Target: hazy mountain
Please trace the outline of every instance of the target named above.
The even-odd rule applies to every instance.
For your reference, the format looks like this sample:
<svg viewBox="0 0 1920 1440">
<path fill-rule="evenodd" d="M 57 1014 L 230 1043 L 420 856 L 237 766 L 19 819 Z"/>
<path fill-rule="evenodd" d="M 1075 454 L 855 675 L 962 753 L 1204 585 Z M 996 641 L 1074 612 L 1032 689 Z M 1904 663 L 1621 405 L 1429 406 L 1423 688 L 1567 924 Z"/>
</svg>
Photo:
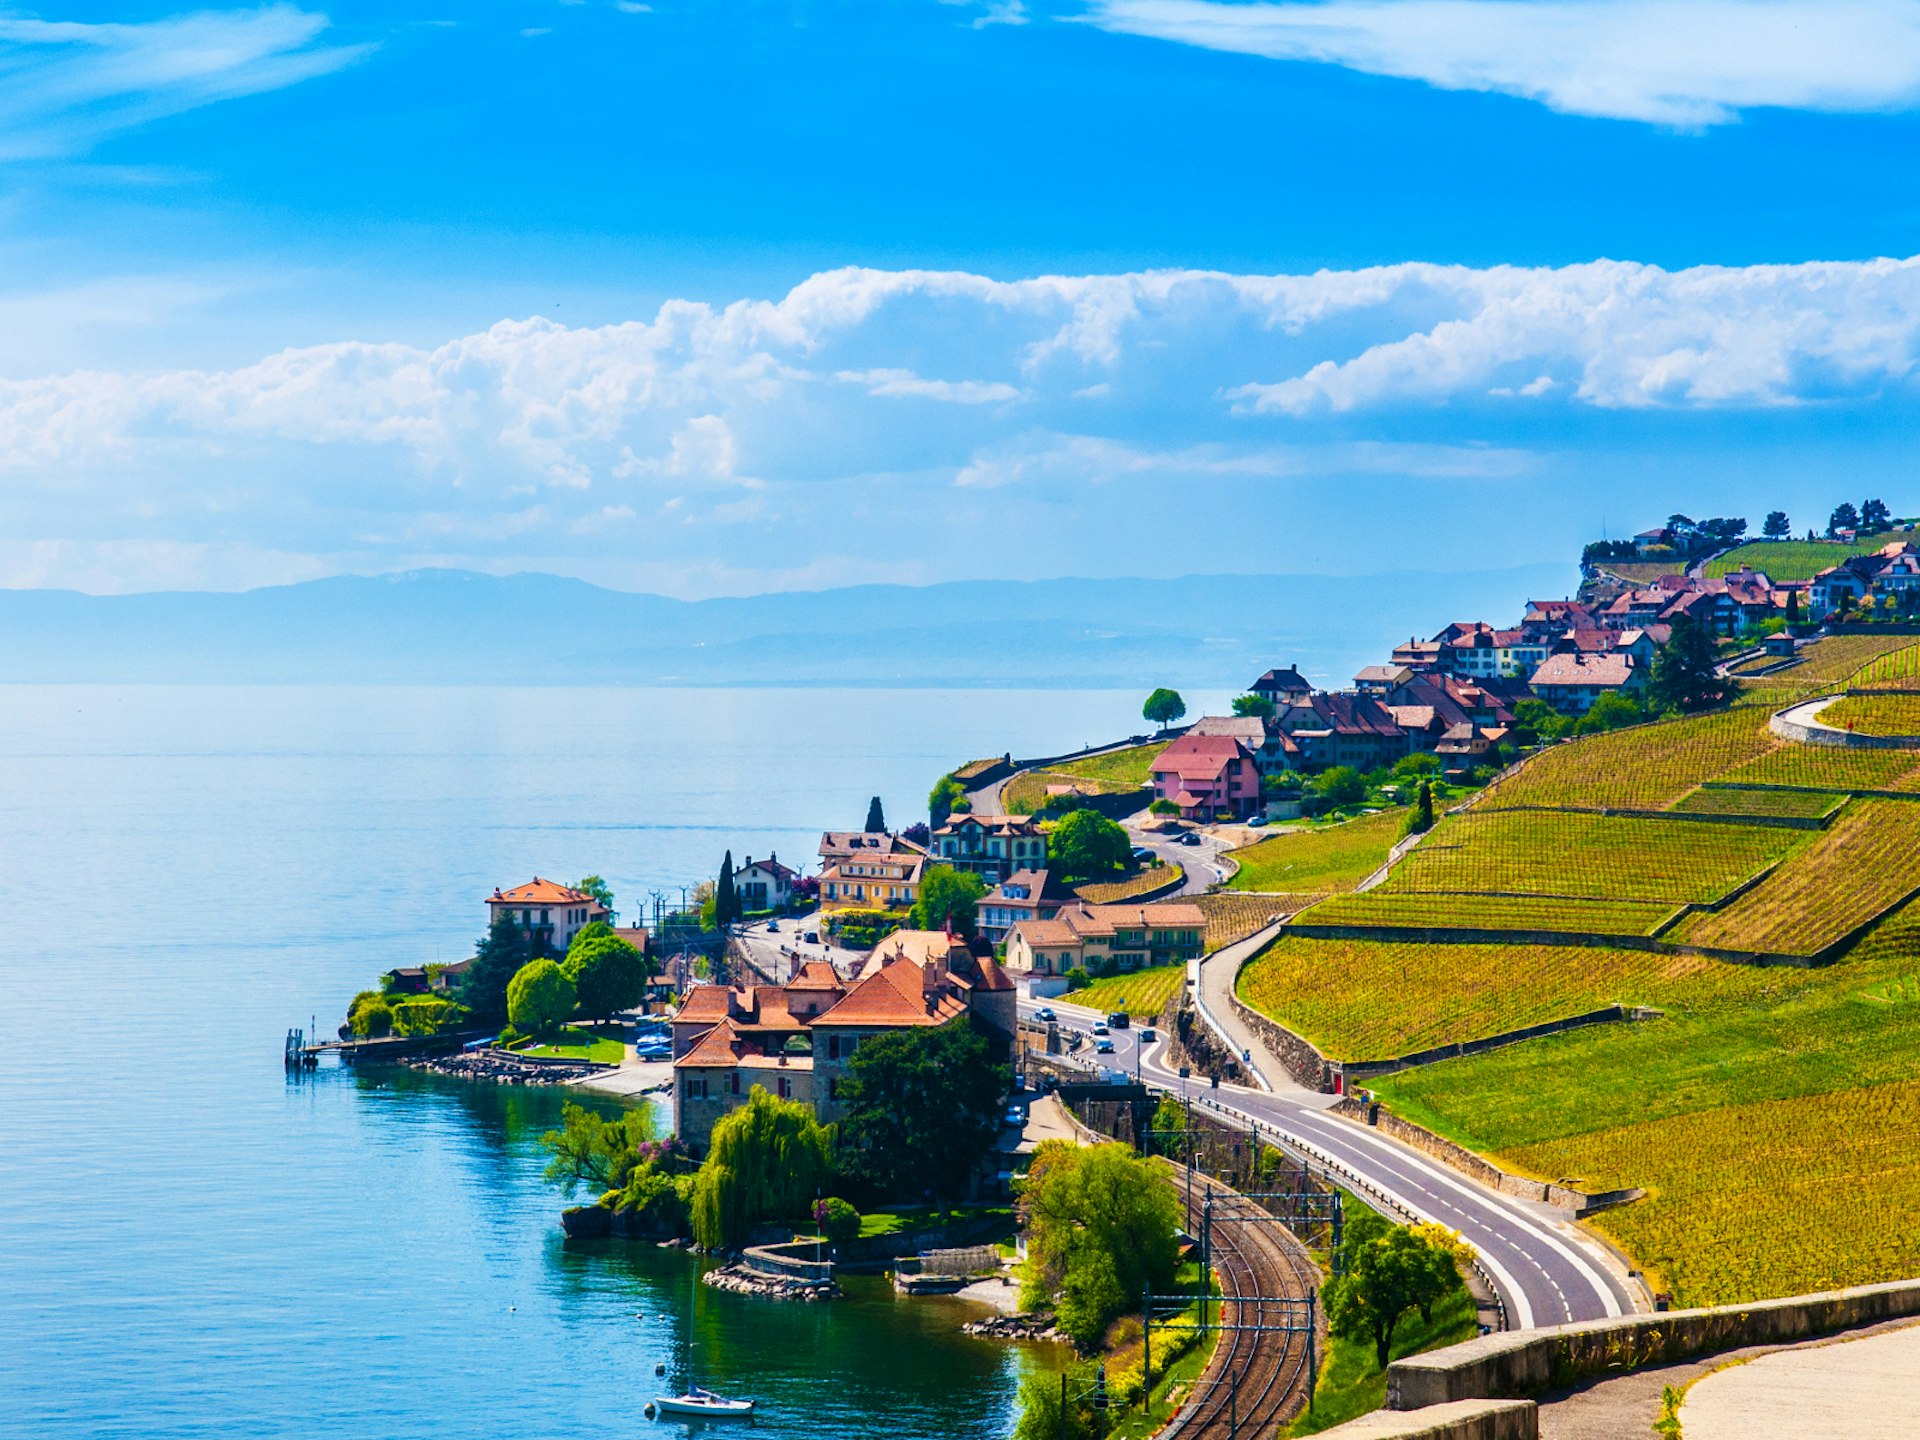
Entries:
<svg viewBox="0 0 1920 1440">
<path fill-rule="evenodd" d="M 1126 579 L 956 582 L 925 587 L 875 586 L 687 602 L 535 574 L 496 577 L 450 569 L 338 578 L 237 593 L 175 592 L 103 597 L 64 591 L 0 591 L 0 673 L 15 682 L 294 682 L 687 685 L 782 684 L 1013 686 L 1241 686 L 1272 664 L 1297 663 L 1314 679 L 1337 684 L 1411 634 L 1428 635 L 1451 619 L 1513 620 L 1531 594 L 1563 595 L 1577 579 L 1571 567 L 1538 566 L 1511 570 L 1361 577 L 1219 575 L 1169 580 Z"/>
</svg>

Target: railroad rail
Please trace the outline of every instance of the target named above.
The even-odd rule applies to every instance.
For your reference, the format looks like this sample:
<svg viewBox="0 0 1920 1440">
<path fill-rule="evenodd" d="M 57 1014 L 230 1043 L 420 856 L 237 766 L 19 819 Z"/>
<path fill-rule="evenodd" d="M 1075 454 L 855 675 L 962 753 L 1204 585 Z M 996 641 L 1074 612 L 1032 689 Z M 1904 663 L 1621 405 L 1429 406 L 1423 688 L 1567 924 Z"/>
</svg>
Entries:
<svg viewBox="0 0 1920 1440">
<path fill-rule="evenodd" d="M 1312 1357 L 1321 1351 L 1316 1293 L 1320 1275 L 1301 1243 L 1255 1201 L 1200 1173 L 1180 1177 L 1190 1233 L 1204 1234 L 1221 1290 L 1216 1349 L 1181 1409 L 1160 1433 L 1161 1440 L 1249 1440 L 1270 1435 L 1306 1407 L 1314 1377 Z"/>
</svg>

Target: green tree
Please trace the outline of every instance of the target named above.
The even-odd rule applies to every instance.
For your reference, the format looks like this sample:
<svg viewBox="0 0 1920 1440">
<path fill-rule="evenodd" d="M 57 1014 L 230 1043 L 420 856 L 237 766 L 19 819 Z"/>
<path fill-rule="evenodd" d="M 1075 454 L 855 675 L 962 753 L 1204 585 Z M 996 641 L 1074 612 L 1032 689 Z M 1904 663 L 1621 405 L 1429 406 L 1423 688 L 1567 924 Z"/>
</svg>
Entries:
<svg viewBox="0 0 1920 1440">
<path fill-rule="evenodd" d="M 1341 1248 L 1342 1272 L 1325 1291 L 1328 1327 L 1340 1337 L 1372 1342 L 1378 1368 L 1384 1370 L 1390 1358 L 1394 1331 L 1408 1311 L 1416 1309 L 1429 1316 L 1435 1303 L 1462 1285 L 1452 1254 L 1402 1226 L 1393 1225 L 1370 1211 L 1359 1211 L 1348 1219 Z"/>
<path fill-rule="evenodd" d="M 1715 641 L 1704 625 L 1684 615 L 1674 622 L 1668 642 L 1656 653 L 1647 690 L 1649 704 L 1656 712 L 1692 712 L 1704 709 L 1730 698 L 1734 684 L 1716 673 Z"/>
<path fill-rule="evenodd" d="M 527 1033 L 541 1034 L 562 1022 L 573 1012 L 576 998 L 574 986 L 559 964 L 549 959 L 530 961 L 516 973 L 508 986 L 507 999 L 508 1018 L 515 1028 Z"/>
<path fill-rule="evenodd" d="M 578 932 L 570 943 L 562 969 L 575 986 L 580 1013 L 590 1017 L 606 1017 L 641 1004 L 653 969 L 639 950 L 604 924 L 597 921 Z"/>
<path fill-rule="evenodd" d="M 857 1208 L 845 1200 L 837 1197 L 828 1197 L 815 1202 L 812 1213 L 821 1235 L 834 1244 L 844 1243 L 859 1237 L 862 1218 Z"/>
<path fill-rule="evenodd" d="M 1036 1368 L 1024 1378 L 1019 1394 L 1020 1415 L 1012 1440 L 1095 1440 L 1098 1433 L 1094 1413 L 1084 1397 L 1087 1384 L 1083 1377 L 1067 1377 L 1044 1368 Z"/>
<path fill-rule="evenodd" d="M 1600 733 L 1640 723 L 1646 719 L 1645 710 L 1632 696 L 1621 692 L 1606 692 L 1597 697 L 1587 712 L 1574 726 L 1573 733 L 1578 736 Z"/>
<path fill-rule="evenodd" d="M 797 1220 L 805 1216 L 817 1195 L 831 1184 L 833 1171 L 831 1138 L 807 1103 L 775 1098 L 755 1085 L 745 1105 L 722 1118 L 713 1128 L 708 1157 L 696 1176 L 692 1196 L 692 1229 L 698 1243 L 710 1249 L 730 1249 L 742 1242 L 755 1225 L 767 1220 Z"/>
<path fill-rule="evenodd" d="M 1787 514 L 1779 509 L 1768 512 L 1763 523 L 1763 535 L 1769 539 L 1779 540 L 1785 538 L 1790 534 L 1791 526 Z"/>
<path fill-rule="evenodd" d="M 1163 687 L 1154 690 L 1145 701 L 1142 711 L 1143 717 L 1164 729 L 1185 715 L 1186 709 L 1184 701 L 1177 691 Z"/>
<path fill-rule="evenodd" d="M 1352 766 L 1334 766 L 1321 773 L 1313 782 L 1313 793 L 1329 808 L 1363 803 L 1366 798 L 1366 783 L 1359 771 Z"/>
<path fill-rule="evenodd" d="M 1545 702 L 1536 698 L 1519 701 L 1514 707 L 1515 727 L 1523 744 L 1563 738 L 1572 731 L 1573 723 L 1570 718 L 1562 715 Z"/>
<path fill-rule="evenodd" d="M 1842 502 L 1830 515 L 1827 532 L 1830 537 L 1843 529 L 1858 530 L 1860 523 L 1860 517 L 1854 506 L 1849 502 Z"/>
<path fill-rule="evenodd" d="M 1868 499 L 1862 504 L 1860 512 L 1860 526 L 1863 532 L 1876 534 L 1884 531 L 1891 521 L 1890 508 L 1881 499 Z"/>
<path fill-rule="evenodd" d="M 978 901 L 987 893 L 984 881 L 977 875 L 945 865 L 931 865 L 924 870 L 917 898 L 909 914 L 913 928 L 921 930 L 939 930 L 951 927 L 956 933 L 970 938 L 976 930 Z"/>
<path fill-rule="evenodd" d="M 739 921 L 742 911 L 734 880 L 730 848 L 725 853 L 714 892 L 715 912 L 715 928 L 723 930 Z"/>
<path fill-rule="evenodd" d="M 461 1000 L 471 1011 L 477 1024 L 500 1026 L 508 1019 L 507 989 L 514 975 L 530 960 L 536 958 L 534 937 L 503 908 L 496 916 L 478 947 L 461 986 Z"/>
<path fill-rule="evenodd" d="M 1109 874 L 1125 869 L 1129 861 L 1131 846 L 1126 832 L 1120 825 L 1091 809 L 1081 809 L 1069 814 L 1053 830 L 1048 842 L 1048 865 L 1065 879 L 1085 879 Z"/>
<path fill-rule="evenodd" d="M 954 775 L 948 774 L 937 781 L 929 796 L 929 812 L 931 824 L 935 829 L 944 825 L 955 810 L 962 808 L 968 793 Z"/>
<path fill-rule="evenodd" d="M 1231 703 L 1232 711 L 1235 716 L 1269 719 L 1276 713 L 1275 701 L 1268 697 L 1250 693 L 1236 697 Z"/>
<path fill-rule="evenodd" d="M 610 1118 L 571 1102 L 563 1104 L 561 1127 L 542 1134 L 540 1144 L 551 1156 L 543 1177 L 570 1195 L 582 1184 L 595 1191 L 624 1188 L 639 1159 L 639 1148 L 654 1139 L 653 1110 L 646 1106 L 630 1109 Z"/>
<path fill-rule="evenodd" d="M 1064 1141 L 1045 1141 L 1035 1150 L 1018 1205 L 1028 1240 L 1029 1258 L 1021 1297 L 1024 1309 L 1053 1303 L 1059 1325 L 1084 1350 L 1094 1345 L 1113 1318 L 1142 1301 L 1146 1287 L 1165 1293 L 1176 1272 L 1179 1205 L 1166 1172 L 1117 1143 L 1081 1148 Z"/>
<path fill-rule="evenodd" d="M 945 1200 L 963 1194 L 977 1166 L 998 1136 L 1002 1102 L 1011 1085 L 1010 1068 L 996 1060 L 988 1040 L 963 1023 L 934 1028 L 899 1030 L 872 1035 L 857 1047 L 840 1087 L 845 1112 L 839 1130 L 841 1166 L 846 1173 L 889 1195 L 916 1195 L 928 1191 Z"/>
<path fill-rule="evenodd" d="M 577 883 L 574 888 L 589 896 L 611 913 L 614 908 L 614 896 L 609 885 L 601 876 L 595 874 L 586 876 Z"/>
<path fill-rule="evenodd" d="M 390 1002 L 377 992 L 363 992 L 362 996 L 357 996 L 349 1011 L 349 1024 L 356 1038 L 380 1038 L 391 1034 L 394 1028 L 395 1012 Z"/>
<path fill-rule="evenodd" d="M 1433 799 L 1431 781 L 1427 779 L 1421 779 L 1416 804 L 1407 826 L 1407 834 L 1424 833 L 1432 828 L 1434 821 Z"/>
<path fill-rule="evenodd" d="M 866 818 L 865 830 L 870 833 L 884 833 L 887 829 L 881 797 L 875 796 L 871 798 Z"/>
</svg>

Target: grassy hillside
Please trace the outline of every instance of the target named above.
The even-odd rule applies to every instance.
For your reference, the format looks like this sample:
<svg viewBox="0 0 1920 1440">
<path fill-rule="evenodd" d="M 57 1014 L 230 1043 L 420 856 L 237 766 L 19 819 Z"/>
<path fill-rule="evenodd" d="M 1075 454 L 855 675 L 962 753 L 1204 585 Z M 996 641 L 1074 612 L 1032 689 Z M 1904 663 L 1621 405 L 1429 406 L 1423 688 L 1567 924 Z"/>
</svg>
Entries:
<svg viewBox="0 0 1920 1440">
<path fill-rule="evenodd" d="M 1002 789 L 1003 808 L 1009 813 L 1032 813 L 1044 805 L 1048 784 L 1074 784 L 1091 793 L 1119 793 L 1140 788 L 1149 782 L 1152 762 L 1166 746 L 1164 741 L 1126 748 L 1060 764 L 1044 770 L 1024 772 L 1010 779 Z"/>
<path fill-rule="evenodd" d="M 1241 869 L 1229 881 L 1230 889 L 1270 892 L 1309 893 L 1349 890 L 1384 863 L 1404 824 L 1405 812 L 1389 810 L 1338 823 L 1279 834 L 1232 852 Z"/>
<path fill-rule="evenodd" d="M 1867 668 L 1898 677 L 1920 652 L 1911 638 L 1845 637 L 1811 647 L 1797 690 L 1781 685 L 1723 713 L 1621 731 L 1547 750 L 1461 815 L 1445 819 L 1377 891 L 1329 898 L 1305 917 L 1345 924 L 1559 930 L 1594 938 L 1648 932 L 1682 900 L 1719 902 L 1661 937 L 1722 950 L 1809 954 L 1867 923 L 1875 927 L 1831 965 L 1773 965 L 1603 946 L 1284 939 L 1242 972 L 1241 996 L 1342 1059 L 1382 1058 L 1622 1002 L 1660 1008 L 1662 1019 L 1592 1028 L 1392 1075 L 1374 1086 L 1399 1111 L 1523 1172 L 1597 1189 L 1641 1186 L 1648 1197 L 1593 1220 L 1685 1303 L 1723 1303 L 1920 1273 L 1920 1151 L 1910 1141 L 1920 1117 L 1920 902 L 1901 909 L 1920 877 L 1920 755 L 1791 745 L 1766 729 L 1774 702 L 1844 684 Z M 1819 828 L 1764 823 L 1784 816 Z"/>
<path fill-rule="evenodd" d="M 1763 571 L 1775 581 L 1804 580 L 1857 554 L 1869 553 L 1896 539 L 1912 538 L 1906 535 L 1887 533 L 1851 543 L 1793 540 L 1756 542 L 1740 546 L 1710 562 L 1704 572 L 1710 577 L 1723 576 L 1744 566 Z"/>
</svg>

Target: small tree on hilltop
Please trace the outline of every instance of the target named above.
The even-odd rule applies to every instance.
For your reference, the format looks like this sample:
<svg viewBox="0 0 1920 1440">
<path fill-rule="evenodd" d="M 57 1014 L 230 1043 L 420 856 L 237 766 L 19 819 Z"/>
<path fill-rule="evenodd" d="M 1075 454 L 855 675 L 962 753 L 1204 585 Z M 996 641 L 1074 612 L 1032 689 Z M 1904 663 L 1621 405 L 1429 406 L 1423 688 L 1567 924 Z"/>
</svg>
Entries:
<svg viewBox="0 0 1920 1440">
<path fill-rule="evenodd" d="M 1231 703 L 1232 712 L 1235 716 L 1269 719 L 1275 714 L 1276 708 L 1275 703 L 1270 697 L 1249 693 L 1236 697 Z"/>
<path fill-rule="evenodd" d="M 1071 813 L 1054 828 L 1048 842 L 1049 866 L 1067 879 L 1086 879 L 1123 870 L 1129 861 L 1131 847 L 1127 834 L 1120 825 L 1091 809 L 1080 809 Z"/>
<path fill-rule="evenodd" d="M 1878 533 L 1886 529 L 1891 520 L 1890 510 L 1883 500 L 1869 499 L 1863 503 L 1860 512 L 1860 526 L 1863 531 L 1869 533 Z"/>
<path fill-rule="evenodd" d="M 913 928 L 921 930 L 939 930 L 951 927 L 956 933 L 970 938 L 976 929 L 978 901 L 987 893 L 985 883 L 979 876 L 944 865 L 932 865 L 924 871 L 918 895 L 909 915 Z"/>
<path fill-rule="evenodd" d="M 1831 537 L 1841 530 L 1858 530 L 1860 523 L 1860 517 L 1854 506 L 1849 502 L 1843 502 L 1832 511 L 1828 524 L 1827 533 Z"/>
<path fill-rule="evenodd" d="M 1768 512 L 1763 523 L 1763 534 L 1767 539 L 1778 540 L 1783 539 L 1789 535 L 1791 527 L 1787 514 L 1779 509 Z"/>
<path fill-rule="evenodd" d="M 586 876 L 577 883 L 574 888 L 587 895 L 610 912 L 614 910 L 614 895 L 606 881 L 598 874 Z"/>
<path fill-rule="evenodd" d="M 883 833 L 887 830 L 881 797 L 875 796 L 870 799 L 869 807 L 866 818 L 865 830 L 870 833 Z"/>
<path fill-rule="evenodd" d="M 1154 690 L 1147 699 L 1142 708 L 1143 717 L 1164 729 L 1185 715 L 1186 709 L 1184 701 L 1177 691 L 1162 687 Z"/>
<path fill-rule="evenodd" d="M 944 825 L 952 813 L 966 801 L 967 792 L 955 776 L 948 774 L 937 781 L 929 796 L 929 810 L 931 825 L 937 827 Z"/>
<path fill-rule="evenodd" d="M 507 1001 L 508 1018 L 515 1028 L 523 1032 L 537 1034 L 551 1030 L 573 1013 L 576 998 L 574 986 L 559 964 L 549 959 L 531 961 L 517 972 L 508 986 Z"/>
</svg>

